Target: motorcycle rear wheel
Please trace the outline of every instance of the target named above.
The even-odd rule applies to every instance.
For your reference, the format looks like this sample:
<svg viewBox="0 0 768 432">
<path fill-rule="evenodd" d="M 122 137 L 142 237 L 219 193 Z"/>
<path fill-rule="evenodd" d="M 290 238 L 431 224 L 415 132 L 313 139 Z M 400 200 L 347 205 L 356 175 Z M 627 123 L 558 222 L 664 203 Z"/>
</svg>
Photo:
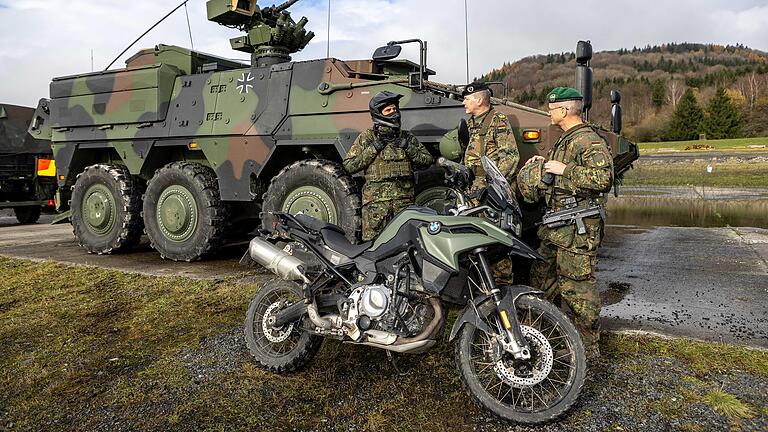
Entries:
<svg viewBox="0 0 768 432">
<path fill-rule="evenodd" d="M 465 325 L 459 334 L 455 347 L 455 361 L 465 388 L 476 403 L 503 419 L 517 423 L 529 425 L 543 424 L 557 420 L 569 410 L 576 401 L 584 383 L 586 371 L 586 361 L 583 343 L 576 329 L 567 316 L 550 303 L 532 296 L 522 296 L 516 303 L 517 314 L 524 334 L 530 345 L 532 356 L 530 361 L 517 361 L 509 354 L 503 351 L 494 339 L 481 330 L 471 325 Z M 499 328 L 495 303 L 488 301 L 478 307 L 479 317 L 495 330 Z"/>
<path fill-rule="evenodd" d="M 279 310 L 297 301 L 302 301 L 302 295 L 301 288 L 294 283 L 278 279 L 267 282 L 251 301 L 245 318 L 245 337 L 247 345 L 257 364 L 263 368 L 278 373 L 292 372 L 305 366 L 315 355 L 318 351 L 322 342 L 322 338 L 308 333 L 300 328 L 300 322 L 289 323 L 279 328 L 272 327 L 269 323 L 270 317 L 274 317 Z"/>
</svg>

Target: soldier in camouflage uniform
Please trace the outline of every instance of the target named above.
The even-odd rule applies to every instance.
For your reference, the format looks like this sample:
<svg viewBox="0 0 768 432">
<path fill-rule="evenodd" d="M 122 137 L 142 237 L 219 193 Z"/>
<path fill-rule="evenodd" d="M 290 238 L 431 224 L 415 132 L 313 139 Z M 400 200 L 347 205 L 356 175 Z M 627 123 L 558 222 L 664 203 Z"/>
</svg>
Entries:
<svg viewBox="0 0 768 432">
<path fill-rule="evenodd" d="M 427 168 L 434 160 L 428 151 L 410 132 L 401 130 L 401 121 L 399 107 L 399 100 L 403 96 L 387 91 L 383 91 L 374 96 L 369 103 L 373 126 L 361 134 L 352 145 L 343 162 L 344 167 L 351 175 L 363 170 L 366 181 L 362 193 L 363 205 L 362 209 L 363 241 L 375 238 L 389 221 L 401 210 L 414 202 L 414 183 L 413 170 Z"/>
<path fill-rule="evenodd" d="M 563 210 L 565 199 L 575 197 L 580 201 L 585 200 L 593 204 L 605 204 L 604 193 L 610 190 L 613 180 L 613 161 L 608 147 L 603 138 L 581 119 L 583 97 L 579 91 L 572 88 L 558 87 L 548 94 L 549 110 L 552 123 L 560 127 L 564 132 L 550 152 L 547 160 L 538 155 L 531 158 L 521 172 L 520 189 L 526 201 L 534 201 L 543 197 L 549 210 Z M 579 234 L 575 224 L 552 228 L 542 225 L 537 233 L 542 241 L 538 251 L 547 260 L 534 264 L 531 275 L 532 285 L 546 292 L 547 298 L 558 303 L 563 300 L 573 312 L 574 320 L 584 340 L 588 357 L 594 358 L 600 354 L 598 344 L 600 328 L 599 316 L 601 304 L 596 285 L 595 272 L 597 261 L 597 252 L 602 240 L 604 229 L 604 220 L 599 216 L 584 218 L 587 233 Z M 554 174 L 554 181 L 549 186 L 541 181 L 541 171 Z"/>
<path fill-rule="evenodd" d="M 493 109 L 490 103 L 491 91 L 485 83 L 478 82 L 468 85 L 464 92 L 464 106 L 467 114 L 471 115 L 468 124 L 470 135 L 470 139 L 463 158 L 463 164 L 471 169 L 475 175 L 475 179 L 468 192 L 475 193 L 485 188 L 485 174 L 480 160 L 481 156 L 485 156 L 494 161 L 501 172 L 512 185 L 516 174 L 516 170 L 520 157 L 517 145 L 508 120 L 504 114 Z"/>
<path fill-rule="evenodd" d="M 520 158 L 518 148 L 508 120 L 504 114 L 493 109 L 490 103 L 491 91 L 487 84 L 480 82 L 476 82 L 467 86 L 463 94 L 466 113 L 471 115 L 468 124 L 470 135 L 469 143 L 464 153 L 463 164 L 471 169 L 475 175 L 475 179 L 467 191 L 471 197 L 486 187 L 486 180 L 480 157 L 485 156 L 492 160 L 510 183 L 514 186 L 518 162 Z M 513 284 L 512 263 L 511 258 L 506 258 L 493 265 L 494 276 L 498 283 L 509 285 Z"/>
</svg>

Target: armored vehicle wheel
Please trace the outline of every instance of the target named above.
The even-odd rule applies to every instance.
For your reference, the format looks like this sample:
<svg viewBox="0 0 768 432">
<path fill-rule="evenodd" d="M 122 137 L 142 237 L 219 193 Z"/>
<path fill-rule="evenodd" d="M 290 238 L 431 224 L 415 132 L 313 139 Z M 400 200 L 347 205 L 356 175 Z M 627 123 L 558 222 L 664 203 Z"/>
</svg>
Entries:
<svg viewBox="0 0 768 432">
<path fill-rule="evenodd" d="M 350 241 L 357 242 L 361 229 L 361 219 L 360 215 L 361 201 L 354 181 L 339 164 L 325 160 L 306 160 L 296 162 L 280 171 L 273 179 L 263 197 L 262 228 L 272 230 L 273 217 L 269 212 L 286 212 L 292 214 L 302 213 L 342 227 Z"/>
<path fill-rule="evenodd" d="M 418 182 L 416 188 L 415 205 L 431 208 L 441 214 L 448 214 L 448 209 L 456 207 L 456 199 L 455 195 L 450 188 L 445 185 L 445 178 L 442 169 L 436 170 L 432 169 L 418 173 Z"/>
<path fill-rule="evenodd" d="M 17 220 L 20 224 L 31 224 L 37 222 L 41 214 L 41 206 L 26 206 L 24 207 L 14 207 L 14 213 Z"/>
<path fill-rule="evenodd" d="M 143 211 L 146 232 L 153 248 L 160 252 L 163 258 L 178 261 L 192 261 L 197 260 L 217 250 L 222 244 L 227 224 L 227 208 L 220 198 L 218 182 L 212 169 L 196 163 L 184 162 L 173 162 L 157 170 L 149 182 L 144 196 Z"/>
<path fill-rule="evenodd" d="M 141 215 L 141 195 L 143 187 L 142 180 L 132 177 L 126 167 L 104 164 L 88 166 L 77 178 L 71 197 L 71 219 L 75 235 L 81 246 L 90 253 L 105 254 L 127 250 L 139 242 L 143 226 Z"/>
</svg>

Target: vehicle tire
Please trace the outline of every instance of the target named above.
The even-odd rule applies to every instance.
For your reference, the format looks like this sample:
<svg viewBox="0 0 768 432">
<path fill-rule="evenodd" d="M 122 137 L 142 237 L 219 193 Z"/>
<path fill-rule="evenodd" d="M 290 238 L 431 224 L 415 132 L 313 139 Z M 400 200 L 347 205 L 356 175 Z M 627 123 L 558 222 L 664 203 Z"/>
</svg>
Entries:
<svg viewBox="0 0 768 432">
<path fill-rule="evenodd" d="M 143 226 L 141 215 L 141 195 L 143 191 L 143 181 L 132 176 L 126 167 L 106 164 L 96 164 L 88 167 L 78 175 L 72 190 L 71 203 L 71 221 L 75 235 L 80 245 L 90 253 L 105 254 L 125 251 L 139 243 Z"/>
<path fill-rule="evenodd" d="M 17 207 L 13 208 L 15 216 L 17 220 L 20 224 L 32 224 L 37 222 L 41 214 L 42 206 L 27 206 L 23 207 Z"/>
<path fill-rule="evenodd" d="M 532 356 L 530 361 L 513 361 L 512 356 L 501 349 L 498 344 L 482 331 L 468 324 L 463 327 L 455 345 L 455 361 L 465 388 L 476 403 L 503 419 L 521 424 L 534 425 L 555 421 L 571 408 L 577 399 L 584 383 L 586 371 L 586 361 L 583 343 L 575 327 L 563 312 L 547 301 L 531 296 L 522 296 L 516 303 L 517 314 L 525 336 L 529 343 Z M 478 308 L 481 318 L 493 329 L 498 328 L 496 306 L 493 301 L 487 301 Z"/>
<path fill-rule="evenodd" d="M 291 323 L 277 329 L 270 327 L 267 321 L 269 317 L 274 315 L 281 307 L 303 299 L 301 288 L 293 282 L 277 279 L 266 283 L 251 301 L 245 318 L 245 337 L 248 348 L 260 367 L 278 373 L 291 372 L 299 369 L 308 363 L 318 351 L 322 342 L 322 337 L 313 335 L 299 328 L 300 322 Z"/>
<path fill-rule="evenodd" d="M 436 211 L 442 215 L 448 214 L 448 209 L 456 207 L 456 198 L 455 194 L 446 184 L 444 169 L 434 166 L 427 170 L 418 172 L 416 178 L 415 204 L 419 206 L 429 207 Z"/>
<path fill-rule="evenodd" d="M 217 179 L 212 169 L 197 163 L 185 162 L 173 162 L 157 170 L 149 182 L 144 196 L 143 211 L 145 230 L 153 248 L 159 252 L 162 258 L 177 261 L 193 261 L 198 260 L 218 250 L 223 242 L 228 222 L 227 206 L 221 201 Z"/>
<path fill-rule="evenodd" d="M 302 213 L 339 226 L 347 233 L 347 238 L 353 242 L 357 242 L 361 232 L 361 199 L 353 178 L 339 164 L 325 160 L 302 160 L 285 167 L 273 178 L 263 198 L 263 203 L 261 219 L 263 229 L 271 231 L 274 218 L 269 212 L 284 212 L 292 214 Z"/>
</svg>

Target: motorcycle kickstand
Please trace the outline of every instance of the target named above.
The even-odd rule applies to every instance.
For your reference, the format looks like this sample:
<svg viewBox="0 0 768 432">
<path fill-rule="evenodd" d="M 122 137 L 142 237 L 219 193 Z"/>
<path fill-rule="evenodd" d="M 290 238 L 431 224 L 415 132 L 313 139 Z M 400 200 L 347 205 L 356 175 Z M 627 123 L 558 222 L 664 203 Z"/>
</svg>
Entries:
<svg viewBox="0 0 768 432">
<path fill-rule="evenodd" d="M 392 353 L 392 352 L 388 350 L 386 351 L 387 357 L 388 359 L 394 368 L 397 372 L 399 376 L 405 376 L 409 374 L 406 372 L 401 371 L 396 362 L 395 357 Z"/>
</svg>

